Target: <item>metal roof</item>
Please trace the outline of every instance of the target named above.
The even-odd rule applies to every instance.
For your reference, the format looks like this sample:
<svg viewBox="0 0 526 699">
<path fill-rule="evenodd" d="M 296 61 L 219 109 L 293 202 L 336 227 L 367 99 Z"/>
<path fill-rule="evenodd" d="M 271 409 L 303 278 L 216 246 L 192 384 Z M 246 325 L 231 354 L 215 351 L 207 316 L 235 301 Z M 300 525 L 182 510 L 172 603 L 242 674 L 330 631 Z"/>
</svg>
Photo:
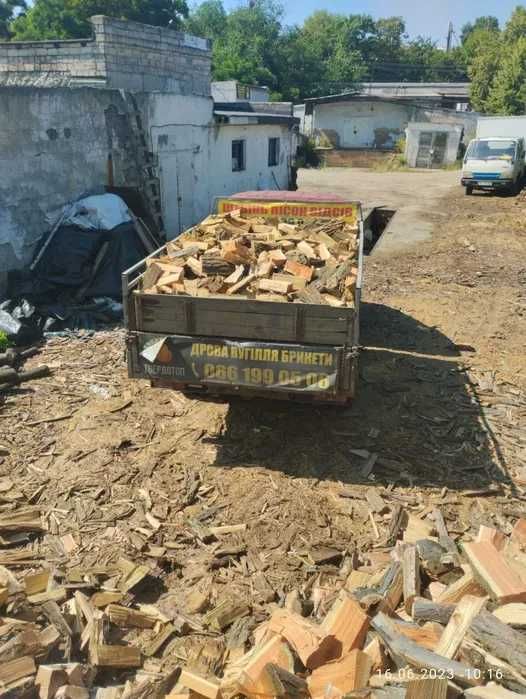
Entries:
<svg viewBox="0 0 526 699">
<path fill-rule="evenodd" d="M 370 98 L 392 100 L 437 99 L 456 99 L 460 101 L 469 101 L 470 89 L 470 83 L 412 83 L 396 82 L 394 83 L 364 83 L 355 89 L 335 94 L 305 99 L 305 103 L 313 103 L 334 102 Z"/>
</svg>

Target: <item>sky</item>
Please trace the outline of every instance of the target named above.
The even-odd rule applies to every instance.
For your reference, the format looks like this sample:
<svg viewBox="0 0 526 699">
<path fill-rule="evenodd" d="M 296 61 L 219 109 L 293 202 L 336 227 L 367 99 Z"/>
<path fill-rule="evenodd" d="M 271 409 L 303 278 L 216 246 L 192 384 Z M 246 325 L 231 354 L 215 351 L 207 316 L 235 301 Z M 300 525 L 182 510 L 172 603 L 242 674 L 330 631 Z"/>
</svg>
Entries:
<svg viewBox="0 0 526 699">
<path fill-rule="evenodd" d="M 374 17 L 402 16 L 405 20 L 408 33 L 412 38 L 419 35 L 430 36 L 441 46 L 445 46 L 449 21 L 453 22 L 454 28 L 459 37 L 462 25 L 482 15 L 496 15 L 502 23 L 506 21 L 515 7 L 521 3 L 516 0 L 316 0 L 280 0 L 285 8 L 285 23 L 290 24 L 299 23 L 315 10 L 322 9 L 345 14 L 370 14 Z M 247 3 L 242 0 L 225 0 L 225 6 L 233 7 Z"/>
</svg>

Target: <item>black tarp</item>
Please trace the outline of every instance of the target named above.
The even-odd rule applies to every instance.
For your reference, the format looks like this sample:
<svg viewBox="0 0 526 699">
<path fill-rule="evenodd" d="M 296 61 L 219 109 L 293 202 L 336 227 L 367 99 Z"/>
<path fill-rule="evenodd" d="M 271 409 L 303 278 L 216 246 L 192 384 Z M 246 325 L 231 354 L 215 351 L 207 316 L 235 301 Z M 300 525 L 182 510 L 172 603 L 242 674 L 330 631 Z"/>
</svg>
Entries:
<svg viewBox="0 0 526 699">
<path fill-rule="evenodd" d="M 109 231 L 85 230 L 76 226 L 66 225 L 59 228 L 41 258 L 35 270 L 40 292 L 69 288 L 78 289 L 89 283 L 84 293 L 84 297 L 103 296 L 121 299 L 121 273 L 142 259 L 148 254 L 136 232 L 133 223 L 124 223 Z M 90 280 L 97 255 L 105 243 L 109 244 L 95 276 Z"/>
</svg>

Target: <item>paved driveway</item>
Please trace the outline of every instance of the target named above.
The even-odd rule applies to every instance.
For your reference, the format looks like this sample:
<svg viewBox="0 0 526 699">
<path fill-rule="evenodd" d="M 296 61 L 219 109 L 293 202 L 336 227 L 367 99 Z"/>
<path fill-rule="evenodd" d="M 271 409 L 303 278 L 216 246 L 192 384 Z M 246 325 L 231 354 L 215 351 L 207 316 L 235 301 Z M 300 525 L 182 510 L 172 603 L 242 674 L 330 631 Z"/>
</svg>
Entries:
<svg viewBox="0 0 526 699">
<path fill-rule="evenodd" d="M 384 206 L 391 209 L 396 209 L 397 213 L 375 250 L 375 255 L 386 253 L 390 254 L 402 251 L 419 243 L 430 239 L 433 229 L 447 214 L 443 209 L 443 199 L 454 187 L 459 187 L 460 171 L 416 170 L 408 172 L 378 172 L 370 169 L 354 168 L 322 168 L 299 170 L 298 187 L 304 191 L 320 191 L 331 192 L 361 201 L 365 209 L 375 206 Z"/>
</svg>

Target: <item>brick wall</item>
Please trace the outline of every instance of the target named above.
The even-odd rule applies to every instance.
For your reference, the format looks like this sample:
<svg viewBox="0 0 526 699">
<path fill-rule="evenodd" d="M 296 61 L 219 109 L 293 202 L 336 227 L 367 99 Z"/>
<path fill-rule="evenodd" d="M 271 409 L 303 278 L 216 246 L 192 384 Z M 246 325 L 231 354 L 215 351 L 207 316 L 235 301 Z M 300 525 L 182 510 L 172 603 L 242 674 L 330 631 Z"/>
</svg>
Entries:
<svg viewBox="0 0 526 699">
<path fill-rule="evenodd" d="M 78 85 L 98 86 L 135 91 L 161 91 L 208 96 L 210 92 L 211 47 L 209 41 L 167 28 L 157 27 L 95 15 L 91 20 L 93 27 L 93 36 L 84 40 L 0 43 L 0 85 L 17 86 L 56 87 Z"/>
</svg>

